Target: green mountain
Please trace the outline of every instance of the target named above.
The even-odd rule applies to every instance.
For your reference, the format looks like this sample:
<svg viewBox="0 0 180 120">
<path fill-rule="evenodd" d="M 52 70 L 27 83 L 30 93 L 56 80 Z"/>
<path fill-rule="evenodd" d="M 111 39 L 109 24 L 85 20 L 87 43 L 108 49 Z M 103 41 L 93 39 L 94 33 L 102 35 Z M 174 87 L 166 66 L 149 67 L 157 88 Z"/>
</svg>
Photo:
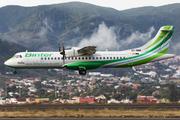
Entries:
<svg viewBox="0 0 180 120">
<path fill-rule="evenodd" d="M 21 45 L 11 42 L 4 40 L 6 41 L 4 41 L 0 39 L 0 52 L 1 50 L 0 55 L 0 72 L 4 74 L 4 73 L 8 71 L 8 70 L 5 69 L 10 69 L 4 65 L 4 62 L 15 54 L 15 53 L 25 51 L 28 49 L 31 49 L 26 47 L 25 47 Z"/>
<path fill-rule="evenodd" d="M 113 29 L 116 37 L 117 43 L 121 44 L 123 39 L 125 42 L 130 35 L 138 30 L 138 33 L 146 33 L 150 27 L 154 26 L 155 31 L 153 32 L 151 37 L 154 36 L 161 26 L 168 25 L 173 25 L 176 27 L 174 33 L 172 43 L 178 45 L 178 38 L 180 38 L 180 4 L 175 4 L 167 5 L 159 7 L 147 7 L 137 8 L 121 11 L 110 8 L 101 7 L 90 4 L 77 2 L 69 2 L 71 3 L 66 3 L 51 5 L 32 7 L 8 6 L 0 8 L 0 39 L 11 41 L 34 49 L 40 51 L 46 51 L 50 50 L 53 51 L 58 49 L 58 41 L 65 41 L 66 46 L 77 46 L 80 41 L 84 38 L 90 38 L 94 32 L 96 32 L 99 26 L 103 23 L 109 28 L 114 27 Z M 141 41 L 137 41 L 132 44 L 120 46 L 120 50 L 128 48 L 136 47 L 141 45 L 143 43 Z M 173 48 L 170 49 L 173 50 Z"/>
</svg>

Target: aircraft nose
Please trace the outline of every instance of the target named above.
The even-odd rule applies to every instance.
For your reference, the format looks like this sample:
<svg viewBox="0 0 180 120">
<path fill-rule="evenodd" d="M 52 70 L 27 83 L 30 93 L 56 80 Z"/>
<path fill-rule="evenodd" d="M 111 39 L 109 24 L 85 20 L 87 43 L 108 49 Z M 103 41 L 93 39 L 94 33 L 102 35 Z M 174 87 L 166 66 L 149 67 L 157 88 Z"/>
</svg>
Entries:
<svg viewBox="0 0 180 120">
<path fill-rule="evenodd" d="M 10 64 L 8 63 L 10 62 L 6 61 L 5 60 L 4 65 L 8 66 Z"/>
</svg>

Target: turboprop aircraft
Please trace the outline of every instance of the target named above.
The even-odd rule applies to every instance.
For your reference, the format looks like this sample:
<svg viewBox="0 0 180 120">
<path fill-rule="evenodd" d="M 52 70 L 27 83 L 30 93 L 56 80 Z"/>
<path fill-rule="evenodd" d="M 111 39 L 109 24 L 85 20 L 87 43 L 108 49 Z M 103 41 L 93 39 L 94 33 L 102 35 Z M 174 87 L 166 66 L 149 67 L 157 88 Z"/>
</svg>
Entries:
<svg viewBox="0 0 180 120">
<path fill-rule="evenodd" d="M 86 74 L 86 70 L 89 70 L 101 68 L 115 68 L 130 67 L 147 63 L 161 60 L 173 57 L 176 55 L 172 54 L 167 54 L 174 28 L 174 26 L 164 26 L 159 29 L 159 30 L 155 37 L 149 41 L 149 42 L 142 46 L 137 48 L 121 51 L 96 51 L 96 46 L 86 46 L 82 48 L 73 47 L 70 49 L 65 49 L 64 45 L 64 41 L 62 44 L 63 48 L 62 51 L 59 43 L 59 52 L 27 52 L 29 51 L 16 53 L 13 57 L 3 63 L 9 67 L 14 68 L 14 74 L 18 73 L 17 72 L 16 69 L 27 69 L 42 68 L 40 69 L 49 68 L 63 68 L 73 70 L 78 70 L 80 75 L 84 75 Z"/>
</svg>

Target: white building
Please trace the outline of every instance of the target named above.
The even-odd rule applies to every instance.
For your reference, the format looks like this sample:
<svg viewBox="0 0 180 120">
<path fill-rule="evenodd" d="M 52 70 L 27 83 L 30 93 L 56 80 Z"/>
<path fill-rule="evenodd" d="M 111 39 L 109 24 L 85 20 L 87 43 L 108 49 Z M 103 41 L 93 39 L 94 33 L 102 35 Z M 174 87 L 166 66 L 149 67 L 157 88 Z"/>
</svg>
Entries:
<svg viewBox="0 0 180 120">
<path fill-rule="evenodd" d="M 100 76 L 105 77 L 112 77 L 114 75 L 110 74 L 100 74 Z"/>
<path fill-rule="evenodd" d="M 121 100 L 120 102 L 123 103 L 131 103 L 132 105 L 132 100 L 126 98 L 126 99 Z"/>
<path fill-rule="evenodd" d="M 101 72 L 89 72 L 89 75 L 94 76 L 102 75 L 101 74 Z"/>
<path fill-rule="evenodd" d="M 108 104 L 113 103 L 120 103 L 120 101 L 113 99 L 109 100 L 108 99 Z"/>
</svg>

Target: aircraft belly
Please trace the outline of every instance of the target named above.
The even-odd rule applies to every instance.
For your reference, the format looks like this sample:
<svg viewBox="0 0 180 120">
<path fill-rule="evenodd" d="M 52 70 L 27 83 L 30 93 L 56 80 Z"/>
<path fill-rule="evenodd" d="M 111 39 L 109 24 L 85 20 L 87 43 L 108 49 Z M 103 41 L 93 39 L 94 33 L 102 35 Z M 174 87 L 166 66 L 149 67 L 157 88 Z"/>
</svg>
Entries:
<svg viewBox="0 0 180 120">
<path fill-rule="evenodd" d="M 79 68 L 79 66 L 83 66 L 87 69 L 86 70 L 96 69 L 102 65 L 102 63 L 97 61 L 90 61 L 88 62 L 78 62 L 66 64 L 66 68 L 65 66 L 66 69 L 74 70 L 78 70 Z"/>
</svg>

